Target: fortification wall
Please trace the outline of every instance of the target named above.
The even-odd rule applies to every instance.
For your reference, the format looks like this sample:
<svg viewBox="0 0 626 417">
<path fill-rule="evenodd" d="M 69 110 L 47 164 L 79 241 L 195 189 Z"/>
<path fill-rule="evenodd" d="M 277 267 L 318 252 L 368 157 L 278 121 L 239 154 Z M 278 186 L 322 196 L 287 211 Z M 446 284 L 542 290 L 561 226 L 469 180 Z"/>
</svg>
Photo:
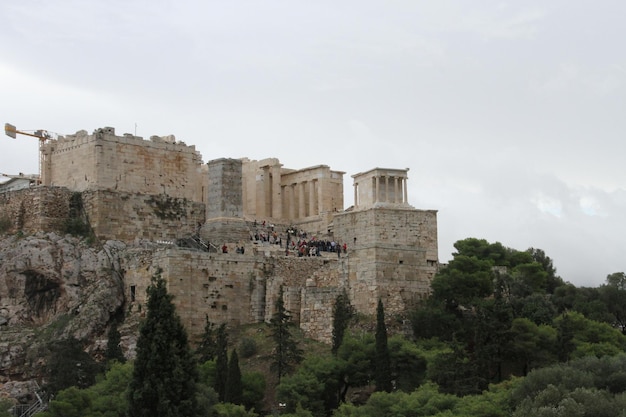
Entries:
<svg viewBox="0 0 626 417">
<path fill-rule="evenodd" d="M 161 275 L 167 281 L 169 293 L 173 295 L 177 311 L 192 340 L 197 341 L 204 331 L 206 316 L 211 323 L 237 325 L 269 321 L 274 313 L 281 286 L 286 309 L 290 311 L 294 322 L 300 325 L 306 335 L 321 341 L 329 341 L 332 321 L 332 307 L 338 290 L 339 276 L 337 261 L 317 258 L 273 257 L 248 251 L 244 254 L 230 253 L 208 253 L 170 248 L 159 250 L 151 257 L 137 253 L 127 260 L 125 280 L 131 313 L 138 314 L 145 309 L 147 287 L 157 270 L 162 270 Z"/>
<path fill-rule="evenodd" d="M 340 213 L 334 218 L 334 231 L 337 242 L 347 242 L 349 247 L 348 268 L 348 278 L 351 298 L 357 311 L 367 314 L 375 314 L 378 297 L 384 301 L 386 311 L 391 314 L 405 311 L 429 293 L 431 280 L 436 272 L 438 264 L 436 211 L 429 210 L 375 208 L 370 210 Z"/>
<path fill-rule="evenodd" d="M 62 231 L 69 216 L 69 203 L 72 192 L 62 187 L 34 187 L 0 194 L 0 219 L 6 219 L 11 224 L 6 232 L 13 233 L 20 231 L 30 234 L 42 231 Z"/>
<path fill-rule="evenodd" d="M 196 232 L 198 225 L 204 222 L 205 214 L 205 208 L 204 204 L 181 198 L 176 198 L 165 195 L 150 195 L 102 190 L 93 190 L 83 192 L 83 202 L 92 228 L 96 236 L 103 240 L 111 239 L 132 242 L 138 239 L 157 240 L 173 240 L 191 235 Z"/>
<path fill-rule="evenodd" d="M 131 135 L 115 136 L 112 128 L 89 135 L 84 131 L 46 143 L 42 149 L 45 156 L 44 173 L 44 184 L 67 187 L 73 191 L 80 191 L 102 189 L 149 194 L 166 194 L 176 198 L 185 198 L 192 201 L 203 201 L 202 157 L 193 146 L 188 146 L 182 143 L 175 143 L 173 136 L 169 139 L 154 137 L 150 141 Z"/>
<path fill-rule="evenodd" d="M 94 233 L 101 240 L 117 240 L 132 242 L 139 239 L 154 240 L 173 240 L 191 235 L 196 232 L 198 225 L 204 223 L 205 213 L 204 204 L 180 198 L 174 198 L 163 195 L 144 195 L 103 190 L 92 190 L 81 193 L 85 214 Z M 20 231 L 30 234 L 53 231 L 62 232 L 70 216 L 70 200 L 75 193 L 64 187 L 49 187 L 41 186 L 0 194 L 0 219 L 5 219 L 11 222 L 6 232 L 13 233 Z"/>
</svg>

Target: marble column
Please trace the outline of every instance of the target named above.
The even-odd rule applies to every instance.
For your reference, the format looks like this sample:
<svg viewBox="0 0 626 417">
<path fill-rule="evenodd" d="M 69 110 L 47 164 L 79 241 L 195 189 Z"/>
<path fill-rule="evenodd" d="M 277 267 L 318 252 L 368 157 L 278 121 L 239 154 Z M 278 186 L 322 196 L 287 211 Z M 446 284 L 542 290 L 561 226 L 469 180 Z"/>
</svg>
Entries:
<svg viewBox="0 0 626 417">
<path fill-rule="evenodd" d="M 385 175 L 385 203 L 389 203 L 389 175 Z"/>
<path fill-rule="evenodd" d="M 296 218 L 295 211 L 295 188 L 296 184 L 295 183 L 290 185 L 289 190 L 289 206 L 290 220 L 292 220 Z"/>
<path fill-rule="evenodd" d="M 315 197 L 315 191 L 316 181 L 314 180 L 308 182 L 309 192 L 309 216 L 313 216 L 318 214 L 316 209 L 317 203 L 317 201 Z"/>
<path fill-rule="evenodd" d="M 306 182 L 302 182 L 298 184 L 299 196 L 298 194 L 299 202 L 298 200 L 299 205 L 298 218 L 302 218 L 306 217 L 305 193 L 305 188 Z"/>
<path fill-rule="evenodd" d="M 379 201 L 380 197 L 380 178 L 381 177 L 377 176 L 375 178 L 375 188 L 374 203 L 376 203 Z"/>
<path fill-rule="evenodd" d="M 403 199 L 404 199 L 403 203 L 407 204 L 408 202 L 407 182 L 407 178 L 404 178 L 403 182 L 404 184 L 404 193 Z"/>
<path fill-rule="evenodd" d="M 280 164 L 278 164 L 273 166 L 271 171 L 272 175 L 272 194 L 271 198 L 272 204 L 272 217 L 276 219 L 280 219 L 283 215 L 282 208 L 282 198 L 281 196 L 282 192 L 281 181 L 280 168 Z"/>
</svg>

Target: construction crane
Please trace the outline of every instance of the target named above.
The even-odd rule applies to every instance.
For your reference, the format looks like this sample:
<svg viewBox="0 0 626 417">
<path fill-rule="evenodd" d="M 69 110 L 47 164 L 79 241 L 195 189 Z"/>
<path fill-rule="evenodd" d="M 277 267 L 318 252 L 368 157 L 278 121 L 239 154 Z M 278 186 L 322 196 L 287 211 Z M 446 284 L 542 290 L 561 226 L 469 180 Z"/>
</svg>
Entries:
<svg viewBox="0 0 626 417">
<path fill-rule="evenodd" d="M 38 138 L 39 140 L 39 169 L 38 178 L 36 182 L 37 184 L 41 184 L 42 180 L 43 164 L 43 155 L 42 148 L 46 141 L 52 138 L 52 135 L 48 131 L 44 130 L 37 130 L 32 133 L 30 133 L 23 131 L 17 130 L 15 126 L 5 122 L 5 131 L 6 135 L 16 140 L 17 134 Z"/>
</svg>

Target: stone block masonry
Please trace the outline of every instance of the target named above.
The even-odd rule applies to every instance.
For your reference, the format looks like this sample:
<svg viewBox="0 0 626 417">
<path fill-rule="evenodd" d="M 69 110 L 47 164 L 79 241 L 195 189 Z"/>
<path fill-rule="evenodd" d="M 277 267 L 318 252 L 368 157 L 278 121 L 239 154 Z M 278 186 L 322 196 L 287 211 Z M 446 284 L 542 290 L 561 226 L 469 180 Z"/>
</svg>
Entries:
<svg viewBox="0 0 626 417">
<path fill-rule="evenodd" d="M 42 231 L 57 231 L 62 230 L 69 216 L 71 191 L 63 187 L 34 187 L 26 189 L 0 194 L 0 219 L 7 219 L 10 225 L 7 232 L 12 233 L 19 231 L 30 234 Z"/>
<path fill-rule="evenodd" d="M 127 242 L 132 242 L 138 240 L 174 240 L 192 235 L 204 220 L 205 214 L 205 205 L 199 202 L 195 202 L 182 198 L 176 198 L 165 195 L 150 195 L 131 193 L 116 192 L 105 190 L 95 190 L 82 192 L 84 205 L 92 228 L 96 236 L 102 240 L 121 240 Z"/>
<path fill-rule="evenodd" d="M 336 259 L 279 257 L 249 254 L 223 253 L 208 253 L 171 248 L 159 250 L 151 256 L 131 256 L 125 269 L 126 297 L 129 301 L 131 313 L 138 314 L 146 307 L 146 289 L 155 273 L 160 270 L 162 277 L 168 282 L 168 290 L 173 296 L 177 311 L 192 340 L 197 342 L 203 333 L 206 319 L 215 324 L 226 323 L 231 326 L 269 321 L 274 313 L 275 303 L 282 285 L 284 293 L 285 307 L 289 310 L 295 323 L 299 324 L 307 336 L 325 342 L 331 342 L 332 304 L 338 292 L 339 273 Z"/>
<path fill-rule="evenodd" d="M 85 130 L 48 142 L 41 148 L 44 160 L 43 181 L 44 185 L 64 186 L 76 191 L 103 189 L 132 193 L 137 192 L 154 195 L 165 194 L 175 198 L 183 198 L 194 201 L 202 201 L 202 164 L 201 155 L 191 146 L 176 142 L 173 137 L 152 137 L 150 141 L 132 135 L 116 136 L 113 128 L 97 129 L 91 136 Z"/>
<path fill-rule="evenodd" d="M 208 199 L 206 221 L 201 233 L 204 238 L 216 242 L 220 246 L 224 243 L 238 243 L 248 241 L 250 236 L 250 231 L 244 220 L 243 213 L 242 162 L 236 159 L 223 158 L 210 161 L 208 165 Z"/>
<path fill-rule="evenodd" d="M 183 199 L 160 195 L 144 195 L 100 190 L 80 192 L 86 217 L 96 237 L 102 240 L 121 240 L 127 242 L 139 240 L 173 240 L 191 235 L 205 219 L 205 208 L 204 204 Z M 41 186 L 7 193 L 0 195 L 0 219 L 5 218 L 10 222 L 9 233 L 21 232 L 31 234 L 41 231 L 63 232 L 70 215 L 70 200 L 75 193 L 64 187 L 45 187 Z"/>
<path fill-rule="evenodd" d="M 342 213 L 335 216 L 334 223 L 334 232 L 339 242 L 347 242 L 349 247 L 348 270 L 350 297 L 357 311 L 366 314 L 375 314 L 378 297 L 384 301 L 386 311 L 391 314 L 405 311 L 430 292 L 430 283 L 438 267 L 436 210 L 418 210 L 410 208 L 372 208 L 367 210 Z"/>
</svg>

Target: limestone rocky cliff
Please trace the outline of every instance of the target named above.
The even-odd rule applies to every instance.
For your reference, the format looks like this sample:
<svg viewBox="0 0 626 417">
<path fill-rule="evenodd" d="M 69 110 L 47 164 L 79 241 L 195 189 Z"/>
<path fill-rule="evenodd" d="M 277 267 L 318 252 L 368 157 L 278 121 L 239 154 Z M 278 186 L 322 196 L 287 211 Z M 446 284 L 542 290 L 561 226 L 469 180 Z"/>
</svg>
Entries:
<svg viewBox="0 0 626 417">
<path fill-rule="evenodd" d="M 28 391 L 27 384 L 35 379 L 41 382 L 42 369 L 47 347 L 50 341 L 72 337 L 85 342 L 93 349 L 98 349 L 98 338 L 106 338 L 107 326 L 124 305 L 123 270 L 121 266 L 121 255 L 125 249 L 124 243 L 110 241 L 98 248 L 86 246 L 76 238 L 43 233 L 27 237 L 11 236 L 0 240 L 0 393 L 15 398 L 20 396 L 21 391 Z"/>
</svg>

